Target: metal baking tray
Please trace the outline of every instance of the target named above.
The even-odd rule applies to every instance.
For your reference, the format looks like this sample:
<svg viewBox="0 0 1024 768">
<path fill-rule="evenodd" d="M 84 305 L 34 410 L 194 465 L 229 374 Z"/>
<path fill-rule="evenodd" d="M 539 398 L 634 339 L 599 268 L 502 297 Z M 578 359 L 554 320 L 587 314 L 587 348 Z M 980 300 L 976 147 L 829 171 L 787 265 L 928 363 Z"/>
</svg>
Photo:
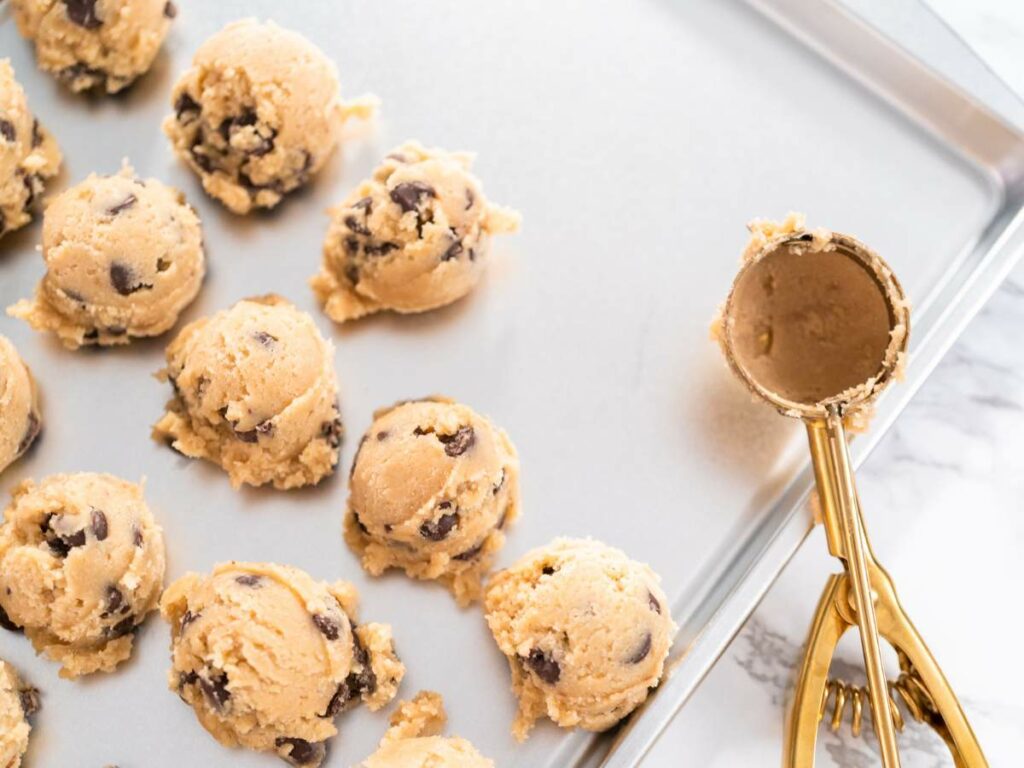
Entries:
<svg viewBox="0 0 1024 768">
<path fill-rule="evenodd" d="M 147 499 L 167 531 L 169 580 L 227 559 L 273 560 L 300 566 L 319 578 L 352 580 L 361 591 L 363 619 L 391 622 L 407 672 L 401 696 L 429 687 L 445 694 L 452 732 L 469 737 L 501 766 L 636 766 L 798 546 L 811 525 L 803 507 L 810 482 L 800 427 L 751 402 L 707 339 L 707 325 L 735 272 L 748 218 L 805 210 L 811 223 L 855 234 L 880 252 L 896 270 L 916 307 L 908 380 L 886 393 L 870 433 L 853 446 L 862 461 L 1022 249 L 1024 138 L 840 8 L 828 2 L 765 0 L 756 6 L 714 0 L 613 2 L 509 0 L 402 3 L 397 0 L 305 0 L 285 7 L 269 0 L 185 1 L 154 71 L 122 97 L 73 97 L 40 71 L 5 10 L 0 10 L 0 55 L 11 57 L 33 107 L 66 151 L 65 170 L 49 190 L 62 189 L 92 171 L 113 172 L 127 156 L 142 176 L 154 175 L 184 190 L 203 218 L 210 265 L 208 281 L 185 321 L 214 311 L 248 295 L 278 291 L 309 311 L 336 346 L 347 435 L 338 476 L 312 490 L 233 490 L 217 468 L 178 456 L 148 438 L 169 391 L 152 378 L 170 335 L 118 349 L 71 352 L 6 316 L 0 324 L 36 372 L 44 395 L 45 432 L 38 446 L 0 478 L 4 492 L 24 477 L 89 469 L 147 481 Z M 443 588 L 395 574 L 374 580 L 365 575 L 340 536 L 347 466 L 375 407 L 437 391 L 464 400 L 506 428 L 521 451 L 524 508 L 498 564 L 559 535 L 594 535 L 649 563 L 662 575 L 681 629 L 672 674 L 615 741 L 541 724 L 523 746 L 508 734 L 514 710 L 507 669 L 478 610 L 459 610 Z M 200 42 L 232 18 L 267 15 L 309 36 L 337 61 L 346 96 L 374 92 L 382 99 L 381 119 L 347 144 L 309 188 L 269 214 L 237 218 L 203 195 L 194 177 L 173 158 L 159 127 L 173 81 Z M 491 199 L 523 211 L 522 234 L 497 240 L 489 274 L 475 294 L 455 306 L 420 317 L 377 316 L 336 329 L 320 314 L 305 281 L 317 268 L 328 207 L 365 176 L 390 147 L 410 137 L 446 147 L 479 151 L 476 168 Z M 141 629 L 133 659 L 115 673 L 68 683 L 20 637 L 0 632 L 0 652 L 44 692 L 28 766 L 149 768 L 277 765 L 276 758 L 219 747 L 167 687 L 168 628 L 154 616 Z M 0 242 L 0 305 L 28 295 L 42 273 L 38 222 Z M 386 714 L 357 710 L 340 718 L 327 765 L 348 766 L 370 753 L 386 727 Z"/>
</svg>

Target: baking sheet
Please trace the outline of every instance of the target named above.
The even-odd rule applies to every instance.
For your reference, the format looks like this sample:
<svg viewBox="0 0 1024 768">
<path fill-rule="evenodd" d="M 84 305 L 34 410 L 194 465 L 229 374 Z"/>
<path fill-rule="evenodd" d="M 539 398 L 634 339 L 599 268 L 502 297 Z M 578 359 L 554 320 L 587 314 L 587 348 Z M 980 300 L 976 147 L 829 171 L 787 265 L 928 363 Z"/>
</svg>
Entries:
<svg viewBox="0 0 1024 768">
<path fill-rule="evenodd" d="M 714 657 L 698 642 L 741 622 L 753 600 L 734 588 L 753 569 L 763 590 L 786 560 L 765 547 L 792 519 L 805 454 L 801 429 L 753 403 L 729 377 L 707 337 L 707 324 L 735 272 L 748 218 L 804 209 L 812 222 L 855 234 L 887 258 L 925 316 L 914 320 L 919 344 L 948 317 L 927 307 L 969 308 L 971 296 L 949 286 L 1007 226 L 1005 182 L 982 159 L 967 159 L 919 127 L 747 6 L 710 0 L 614 2 L 512 0 L 431 2 L 302 0 L 287 7 L 265 0 L 181 1 L 179 18 L 153 71 L 127 94 L 110 100 L 73 97 L 35 69 L 30 49 L 0 9 L 0 55 L 10 56 L 38 116 L 55 133 L 66 154 L 65 169 L 51 190 L 64 188 L 92 171 L 113 172 L 126 155 L 139 171 L 181 187 L 202 216 L 211 269 L 204 289 L 183 320 L 214 312 L 247 295 L 275 290 L 310 312 L 335 344 L 347 435 L 339 475 L 317 488 L 294 492 L 231 489 L 222 472 L 153 443 L 147 435 L 169 392 L 152 378 L 170 336 L 120 349 L 72 353 L 7 317 L 0 324 L 36 372 L 43 390 L 46 433 L 37 448 L 0 477 L 5 490 L 21 479 L 61 471 L 96 470 L 147 481 L 147 498 L 167 532 L 169 580 L 225 559 L 273 560 L 302 567 L 318 578 L 352 580 L 362 593 L 362 619 L 391 622 L 408 671 L 401 696 L 429 687 L 445 694 L 451 731 L 471 739 L 501 766 L 566 766 L 583 759 L 593 739 L 543 724 L 519 747 L 507 732 L 514 712 L 506 667 L 477 610 L 459 611 L 444 589 L 395 574 L 375 580 L 364 575 L 340 536 L 347 466 L 374 407 L 436 391 L 464 400 L 506 428 L 521 452 L 524 511 L 499 559 L 502 564 L 557 535 L 592 535 L 623 548 L 661 573 L 691 653 L 611 759 L 631 765 Z M 373 91 L 382 99 L 381 119 L 339 153 L 312 186 L 270 214 L 238 219 L 204 196 L 194 177 L 173 158 L 159 127 L 172 83 L 199 43 L 232 18 L 267 16 L 305 33 L 336 60 L 347 97 Z M 453 307 L 420 317 L 377 316 L 338 330 L 319 313 L 305 282 L 318 266 L 327 208 L 370 172 L 378 157 L 406 138 L 479 153 L 476 169 L 490 198 L 523 211 L 523 233 L 497 240 L 489 274 L 473 296 Z M 166 686 L 168 628 L 155 616 L 141 630 L 133 659 L 114 674 L 71 683 L 57 679 L 55 664 L 36 658 L 24 638 L 0 632 L 0 651 L 44 691 L 28 766 L 273 766 L 276 758 L 221 748 Z M 38 223 L 0 242 L 0 305 L 29 294 L 42 272 Z M 386 727 L 386 714 L 359 710 L 340 717 L 327 765 L 346 766 L 369 754 Z M 885 402 L 877 435 L 900 406 L 899 394 Z"/>
</svg>

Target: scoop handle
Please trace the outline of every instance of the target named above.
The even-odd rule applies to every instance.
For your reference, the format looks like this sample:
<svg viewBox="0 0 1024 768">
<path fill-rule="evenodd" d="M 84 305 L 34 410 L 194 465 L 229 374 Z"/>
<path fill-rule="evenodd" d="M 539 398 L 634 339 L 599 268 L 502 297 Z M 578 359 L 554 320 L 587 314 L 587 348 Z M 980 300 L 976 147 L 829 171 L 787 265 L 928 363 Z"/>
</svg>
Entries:
<svg viewBox="0 0 1024 768">
<path fill-rule="evenodd" d="M 830 552 L 843 561 L 849 577 L 867 677 L 873 724 L 878 739 L 883 768 L 899 768 L 900 762 L 896 741 L 896 730 L 889 704 L 887 684 L 882 661 L 874 597 L 871 587 L 868 566 L 869 553 L 841 414 L 838 409 L 830 408 L 826 418 L 809 421 L 807 427 L 816 480 Z"/>
</svg>

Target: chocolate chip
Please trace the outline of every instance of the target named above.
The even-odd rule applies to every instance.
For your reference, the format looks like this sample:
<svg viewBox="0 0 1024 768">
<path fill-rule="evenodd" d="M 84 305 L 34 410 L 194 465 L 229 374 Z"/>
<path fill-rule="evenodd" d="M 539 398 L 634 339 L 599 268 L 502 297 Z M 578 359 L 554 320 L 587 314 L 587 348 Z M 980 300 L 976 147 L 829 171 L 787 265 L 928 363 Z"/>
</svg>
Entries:
<svg viewBox="0 0 1024 768">
<path fill-rule="evenodd" d="M 377 441 L 383 441 L 389 436 L 389 432 L 386 430 L 377 432 L 376 437 Z"/>
<path fill-rule="evenodd" d="M 187 609 L 182 615 L 179 626 L 179 633 L 183 634 L 186 628 L 200 617 L 202 613 L 193 613 Z"/>
<path fill-rule="evenodd" d="M 350 690 L 346 682 L 341 682 L 330 700 L 324 713 L 319 717 L 330 719 L 336 717 L 352 699 Z"/>
<path fill-rule="evenodd" d="M 321 426 L 321 436 L 328 444 L 332 448 L 338 448 L 341 443 L 343 428 L 340 416 L 336 416 L 333 420 L 324 422 Z"/>
<path fill-rule="evenodd" d="M 256 425 L 255 430 L 259 435 L 267 436 L 268 438 L 273 436 L 275 432 L 275 423 L 270 419 L 268 419 Z"/>
<path fill-rule="evenodd" d="M 442 255 L 441 260 L 442 262 L 457 259 L 462 254 L 464 249 L 461 240 L 457 240 L 452 243 Z"/>
<path fill-rule="evenodd" d="M 648 591 L 648 599 L 649 607 L 657 613 L 660 614 L 662 613 L 662 608 L 660 603 L 656 597 L 654 596 L 652 592 Z"/>
<path fill-rule="evenodd" d="M 437 435 L 437 439 L 445 446 L 445 453 L 450 457 L 458 457 L 467 451 L 475 443 L 475 433 L 473 428 L 469 426 L 462 426 L 454 435 Z"/>
<path fill-rule="evenodd" d="M 329 640 L 334 641 L 338 639 L 340 627 L 334 619 L 322 614 L 314 614 L 312 617 L 313 622 L 324 636 Z"/>
<path fill-rule="evenodd" d="M 466 203 L 465 210 L 470 210 L 474 204 L 475 200 L 475 196 L 472 190 L 468 186 L 465 191 Z"/>
<path fill-rule="evenodd" d="M 364 245 L 364 250 L 367 256 L 383 256 L 390 252 L 399 248 L 397 244 L 389 242 L 385 242 L 380 244 L 369 242 Z"/>
<path fill-rule="evenodd" d="M 210 707 L 218 712 L 223 712 L 225 705 L 230 698 L 230 692 L 227 688 L 228 679 L 226 673 L 221 670 L 212 670 L 207 677 L 200 675 L 198 679 L 199 684 Z"/>
<path fill-rule="evenodd" d="M 108 81 L 108 74 L 103 70 L 91 67 L 81 62 L 78 62 L 74 64 L 64 68 L 57 73 L 57 78 L 64 83 L 72 84 L 82 82 L 86 88 L 91 88 L 103 85 Z"/>
<path fill-rule="evenodd" d="M 3 607 L 0 605 L 0 627 L 6 630 L 14 632 L 21 632 L 21 627 L 13 622 Z"/>
<path fill-rule="evenodd" d="M 551 654 L 538 648 L 534 648 L 530 652 L 528 657 L 524 661 L 527 666 L 544 682 L 553 685 L 559 681 L 560 677 L 560 665 L 554 659 Z"/>
<path fill-rule="evenodd" d="M 141 548 L 144 544 L 144 538 L 142 530 L 136 525 L 133 525 L 132 529 L 133 539 L 134 546 Z"/>
<path fill-rule="evenodd" d="M 66 558 L 71 549 L 84 545 L 86 540 L 86 534 L 84 529 L 68 535 L 60 535 L 53 527 L 54 518 L 59 519 L 64 517 L 57 513 L 47 513 L 40 525 L 43 536 L 53 554 L 61 558 Z"/>
<path fill-rule="evenodd" d="M 108 215 L 115 216 L 135 205 L 137 198 L 134 194 L 130 193 L 124 200 L 108 208 L 106 212 Z"/>
<path fill-rule="evenodd" d="M 552 575 L 556 572 L 556 568 L 550 565 L 547 565 L 542 568 L 542 575 Z"/>
<path fill-rule="evenodd" d="M 346 237 L 344 241 L 344 245 L 346 252 L 352 255 L 358 253 L 359 247 L 359 242 L 357 238 L 353 237 Z"/>
<path fill-rule="evenodd" d="M 233 430 L 236 438 L 243 443 L 253 444 L 258 442 L 258 434 L 256 429 L 244 431 Z"/>
<path fill-rule="evenodd" d="M 469 550 L 454 556 L 453 560 L 462 561 L 468 561 L 477 557 L 483 549 L 486 539 Z"/>
<path fill-rule="evenodd" d="M 27 421 L 26 430 L 18 446 L 17 451 L 18 456 L 22 455 L 31 445 L 41 430 L 41 423 L 39 418 L 35 412 L 30 412 Z"/>
<path fill-rule="evenodd" d="M 126 606 L 123 595 L 119 588 L 112 584 L 107 586 L 105 595 L 106 605 L 106 609 L 101 616 L 105 618 L 119 611 Z"/>
<path fill-rule="evenodd" d="M 428 521 L 423 523 L 420 527 L 419 531 L 421 536 L 432 541 L 440 541 L 446 538 L 457 525 L 459 521 L 459 516 L 457 512 L 442 514 L 436 521 Z"/>
<path fill-rule="evenodd" d="M 263 330 L 258 330 L 252 333 L 252 337 L 260 344 L 268 349 L 273 349 L 278 341 L 278 338 Z"/>
<path fill-rule="evenodd" d="M 191 685 L 197 683 L 199 678 L 198 674 L 194 671 L 185 672 L 179 672 L 178 685 L 179 694 L 186 685 Z"/>
<path fill-rule="evenodd" d="M 626 661 L 627 664 L 638 664 L 648 656 L 652 647 L 652 634 L 647 632 L 635 650 Z"/>
<path fill-rule="evenodd" d="M 24 205 L 24 209 L 27 210 L 32 207 L 37 197 L 43 191 L 43 183 L 41 177 L 37 174 L 24 174 L 22 179 L 27 195 Z"/>
<path fill-rule="evenodd" d="M 262 587 L 262 577 L 255 574 L 243 574 L 236 577 L 236 582 L 244 586 L 252 588 L 258 588 Z"/>
<path fill-rule="evenodd" d="M 435 198 L 436 194 L 435 190 L 425 183 L 414 181 L 399 183 L 390 193 L 391 200 L 398 204 L 404 213 L 418 209 L 424 197 Z"/>
<path fill-rule="evenodd" d="M 33 119 L 31 142 L 33 149 L 41 145 L 43 141 L 43 135 L 41 127 L 37 119 Z"/>
<path fill-rule="evenodd" d="M 97 540 L 102 541 L 107 538 L 109 529 L 107 518 L 104 512 L 97 509 L 93 509 L 91 515 L 91 528 Z"/>
<path fill-rule="evenodd" d="M 38 689 L 31 687 L 25 687 L 19 691 L 19 700 L 21 708 L 25 717 L 29 717 L 39 710 L 41 705 L 39 693 Z"/>
<path fill-rule="evenodd" d="M 365 235 L 371 235 L 370 230 L 353 215 L 349 215 L 344 218 L 344 225 L 350 230 L 358 234 Z"/>
<path fill-rule="evenodd" d="M 373 694 L 377 687 L 377 678 L 372 668 L 369 655 L 359 640 L 357 633 L 353 632 L 353 659 L 359 669 L 351 672 L 337 688 L 321 718 L 333 718 L 352 702 L 365 694 Z"/>
<path fill-rule="evenodd" d="M 87 29 L 95 29 L 101 26 L 103 22 L 97 17 L 96 12 L 97 0 L 63 0 L 68 18 L 74 23 Z"/>
<path fill-rule="evenodd" d="M 143 283 L 137 280 L 133 269 L 124 263 L 115 261 L 110 264 L 109 273 L 110 282 L 118 293 L 123 296 L 127 296 L 144 289 L 148 290 L 153 288 L 152 284 Z"/>
<path fill-rule="evenodd" d="M 16 136 L 16 132 L 14 124 L 6 119 L 0 118 L 0 134 L 9 142 L 14 143 Z"/>
<path fill-rule="evenodd" d="M 187 92 L 183 92 L 177 99 L 174 105 L 175 112 L 179 121 L 183 121 L 183 118 L 187 118 L 187 122 L 197 118 L 201 110 L 201 106 Z"/>
<path fill-rule="evenodd" d="M 289 749 L 284 756 L 285 760 L 291 764 L 297 766 L 319 765 L 326 756 L 326 748 L 324 742 L 310 742 L 300 738 L 278 737 L 275 741 L 275 746 L 279 748 L 285 747 Z"/>
<path fill-rule="evenodd" d="M 103 634 L 106 638 L 111 640 L 119 638 L 128 634 L 135 630 L 135 621 L 134 616 L 129 615 L 112 626 L 105 629 Z"/>
<path fill-rule="evenodd" d="M 157 272 L 165 272 L 170 268 L 171 264 L 171 260 L 161 257 L 157 258 L 156 266 Z"/>
<path fill-rule="evenodd" d="M 369 216 L 372 212 L 372 198 L 367 196 L 360 199 L 351 206 L 352 208 L 357 209 L 364 210 L 366 215 Z"/>
<path fill-rule="evenodd" d="M 172 1 L 168 0 L 164 7 L 163 12 L 164 16 L 170 19 L 176 18 L 178 11 L 176 6 Z"/>
<path fill-rule="evenodd" d="M 471 262 L 475 261 L 476 257 L 476 253 L 474 249 L 470 248 L 469 251 L 468 256 L 469 254 L 469 259 Z"/>
</svg>

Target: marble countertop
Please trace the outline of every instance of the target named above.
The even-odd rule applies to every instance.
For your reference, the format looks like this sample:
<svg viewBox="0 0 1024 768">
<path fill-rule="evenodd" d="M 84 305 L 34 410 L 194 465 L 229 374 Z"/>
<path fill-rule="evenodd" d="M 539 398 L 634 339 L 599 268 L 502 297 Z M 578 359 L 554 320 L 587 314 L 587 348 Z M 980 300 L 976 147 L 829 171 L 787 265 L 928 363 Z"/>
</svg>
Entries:
<svg viewBox="0 0 1024 768">
<path fill-rule="evenodd" d="M 1019 662 L 1020 631 L 1024 628 L 1014 587 L 1022 582 L 1019 566 L 1024 558 L 1024 355 L 1019 333 L 1024 326 L 1024 268 L 1021 264 L 964 333 L 860 471 L 857 479 L 866 521 L 878 559 L 890 570 L 904 605 L 953 685 L 992 766 L 1020 765 L 1024 749 L 1024 668 Z M 814 532 L 686 707 L 681 711 L 644 762 L 645 768 L 771 766 L 781 761 L 783 725 L 806 632 L 827 574 L 836 570 L 820 528 Z M 930 0 L 932 6 L 1018 94 L 1024 95 L 1024 7 L 1010 0 Z M 866 767 L 880 764 L 873 733 L 854 738 L 847 722 L 836 735 L 823 726 L 819 735 L 818 766 Z M 900 739 L 903 768 L 941 768 L 954 765 L 943 743 L 925 726 L 911 723 Z M 849 633 L 841 645 L 832 671 L 852 682 L 865 682 L 855 633 Z"/>
</svg>

